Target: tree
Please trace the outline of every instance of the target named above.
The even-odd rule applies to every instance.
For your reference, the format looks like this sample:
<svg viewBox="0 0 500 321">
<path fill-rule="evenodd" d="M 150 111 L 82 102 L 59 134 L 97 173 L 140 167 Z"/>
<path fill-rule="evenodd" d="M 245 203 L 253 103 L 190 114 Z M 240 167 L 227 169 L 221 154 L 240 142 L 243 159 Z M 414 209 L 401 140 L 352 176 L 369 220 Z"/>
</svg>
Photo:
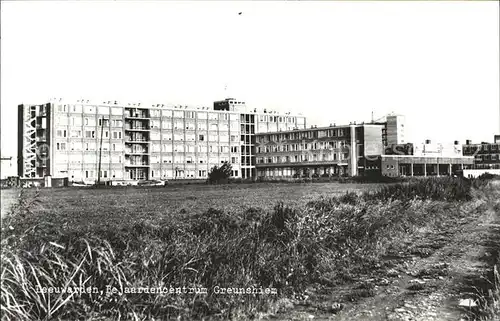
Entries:
<svg viewBox="0 0 500 321">
<path fill-rule="evenodd" d="M 227 182 L 227 181 L 231 175 L 232 171 L 232 167 L 230 163 L 226 162 L 224 162 L 224 163 L 221 167 L 216 166 L 212 167 L 212 168 L 208 174 L 208 177 L 209 183 L 213 184 L 214 183 Z"/>
</svg>

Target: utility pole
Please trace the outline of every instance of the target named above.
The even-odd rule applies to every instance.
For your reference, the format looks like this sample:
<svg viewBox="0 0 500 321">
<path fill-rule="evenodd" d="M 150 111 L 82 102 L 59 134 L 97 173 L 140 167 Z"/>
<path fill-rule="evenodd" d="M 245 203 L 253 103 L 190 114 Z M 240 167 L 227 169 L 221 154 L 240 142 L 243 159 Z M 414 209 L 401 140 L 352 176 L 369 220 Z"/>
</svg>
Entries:
<svg viewBox="0 0 500 321">
<path fill-rule="evenodd" d="M 104 116 L 102 116 L 101 119 L 101 124 L 100 143 L 99 153 L 98 168 L 98 178 L 97 183 L 98 187 L 100 185 L 101 173 L 101 164 L 102 150 L 103 136 L 104 120 Z"/>
</svg>

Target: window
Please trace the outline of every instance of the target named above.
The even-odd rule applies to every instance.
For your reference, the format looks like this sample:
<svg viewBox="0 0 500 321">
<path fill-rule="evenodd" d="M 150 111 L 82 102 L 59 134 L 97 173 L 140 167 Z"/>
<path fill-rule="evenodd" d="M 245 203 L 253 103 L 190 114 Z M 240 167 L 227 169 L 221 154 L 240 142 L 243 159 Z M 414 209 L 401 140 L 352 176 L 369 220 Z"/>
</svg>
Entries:
<svg viewBox="0 0 500 321">
<path fill-rule="evenodd" d="M 81 137 L 81 131 L 77 130 L 72 130 L 71 133 L 71 137 L 73 138 L 77 138 Z"/>
<path fill-rule="evenodd" d="M 165 129 L 172 129 L 172 122 L 170 121 L 162 121 L 162 128 Z"/>
<path fill-rule="evenodd" d="M 98 126 L 102 126 L 107 127 L 109 126 L 109 121 L 108 119 L 104 119 L 104 120 L 101 118 L 99 118 L 98 121 Z"/>
<path fill-rule="evenodd" d="M 204 135 L 199 135 L 198 140 L 200 141 L 204 141 L 205 139 Z"/>
</svg>

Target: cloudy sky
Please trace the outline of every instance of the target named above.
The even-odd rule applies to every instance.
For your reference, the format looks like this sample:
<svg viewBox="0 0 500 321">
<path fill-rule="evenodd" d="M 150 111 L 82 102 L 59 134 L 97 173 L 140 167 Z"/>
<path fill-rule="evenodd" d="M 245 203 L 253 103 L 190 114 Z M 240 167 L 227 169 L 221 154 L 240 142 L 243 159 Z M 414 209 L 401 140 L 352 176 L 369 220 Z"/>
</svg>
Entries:
<svg viewBox="0 0 500 321">
<path fill-rule="evenodd" d="M 52 97 L 161 102 L 210 107 L 213 101 L 231 96 L 245 101 L 251 107 L 306 114 L 309 124 L 326 125 L 370 120 L 372 111 L 376 119 L 393 111 L 406 116 L 407 140 L 418 143 L 427 138 L 443 142 L 455 140 L 491 141 L 499 129 L 499 12 L 497 2 L 337 2 L 324 1 L 250 2 L 188 2 L 156 1 L 152 2 L 54 1 L 5 1 L 1 7 L 1 154 L 15 156 L 16 105 L 20 103 L 41 103 Z"/>
</svg>

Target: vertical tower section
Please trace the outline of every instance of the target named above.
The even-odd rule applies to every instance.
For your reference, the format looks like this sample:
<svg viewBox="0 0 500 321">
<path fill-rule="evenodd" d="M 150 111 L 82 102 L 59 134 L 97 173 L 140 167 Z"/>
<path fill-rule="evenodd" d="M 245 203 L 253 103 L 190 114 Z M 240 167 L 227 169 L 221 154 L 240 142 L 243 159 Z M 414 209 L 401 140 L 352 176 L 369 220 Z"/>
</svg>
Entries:
<svg viewBox="0 0 500 321">
<path fill-rule="evenodd" d="M 36 105 L 22 104 L 18 106 L 18 175 L 22 178 L 40 178 L 50 174 L 50 152 L 51 132 L 50 128 L 51 122 L 51 103 Z"/>
<path fill-rule="evenodd" d="M 404 132 L 405 122 L 405 117 L 402 115 L 388 115 L 387 118 L 386 136 L 387 146 L 390 146 L 400 144 L 405 144 L 405 136 Z"/>
<path fill-rule="evenodd" d="M 350 125 L 349 135 L 349 142 L 350 146 L 349 153 L 349 161 L 348 165 L 349 175 L 352 176 L 357 176 L 358 172 L 358 153 L 357 149 L 356 132 L 356 126 L 354 125 Z"/>
<path fill-rule="evenodd" d="M 145 180 L 149 179 L 150 165 L 150 150 L 151 146 L 150 133 L 151 126 L 150 121 L 149 109 L 138 106 L 126 107 L 124 112 L 125 128 L 125 167 L 126 173 L 125 178 L 131 180 Z"/>
</svg>

